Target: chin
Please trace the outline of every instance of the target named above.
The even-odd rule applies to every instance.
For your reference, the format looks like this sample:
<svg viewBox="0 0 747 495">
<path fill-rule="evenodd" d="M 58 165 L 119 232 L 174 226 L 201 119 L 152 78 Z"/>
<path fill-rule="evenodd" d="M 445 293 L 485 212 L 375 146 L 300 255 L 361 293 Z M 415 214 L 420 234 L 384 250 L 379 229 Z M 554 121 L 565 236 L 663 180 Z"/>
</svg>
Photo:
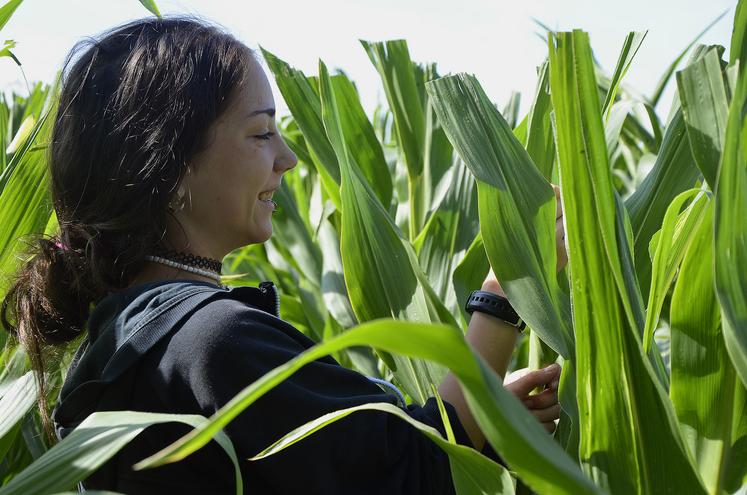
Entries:
<svg viewBox="0 0 747 495">
<path fill-rule="evenodd" d="M 249 237 L 250 241 L 246 244 L 258 244 L 263 243 L 267 241 L 271 238 L 273 232 L 271 227 L 270 229 L 252 233 Z"/>
</svg>

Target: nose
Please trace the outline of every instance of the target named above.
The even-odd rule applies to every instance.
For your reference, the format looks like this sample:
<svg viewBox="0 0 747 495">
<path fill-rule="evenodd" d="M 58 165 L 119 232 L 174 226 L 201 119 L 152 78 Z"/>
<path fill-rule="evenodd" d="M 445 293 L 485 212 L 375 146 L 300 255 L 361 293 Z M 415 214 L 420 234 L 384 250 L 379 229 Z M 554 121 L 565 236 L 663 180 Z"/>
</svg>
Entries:
<svg viewBox="0 0 747 495">
<path fill-rule="evenodd" d="M 298 159 L 296 155 L 290 148 L 287 144 L 282 136 L 280 138 L 281 148 L 276 158 L 276 166 L 282 169 L 281 174 L 293 168 L 297 165 Z"/>
</svg>

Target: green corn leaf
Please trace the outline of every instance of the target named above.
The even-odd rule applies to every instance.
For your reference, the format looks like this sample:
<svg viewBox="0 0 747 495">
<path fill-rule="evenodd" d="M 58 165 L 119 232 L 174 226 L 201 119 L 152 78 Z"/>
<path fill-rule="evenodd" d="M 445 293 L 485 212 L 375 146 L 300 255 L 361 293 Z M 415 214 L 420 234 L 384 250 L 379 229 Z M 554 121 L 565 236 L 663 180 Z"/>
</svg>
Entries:
<svg viewBox="0 0 747 495">
<path fill-rule="evenodd" d="M 517 126 L 513 128 L 513 133 L 518 140 L 526 147 L 527 143 L 528 125 L 528 119 L 529 115 L 527 114 Z"/>
<path fill-rule="evenodd" d="M 0 9 L 0 30 L 5 26 L 17 8 L 19 7 L 23 0 L 8 0 Z"/>
<path fill-rule="evenodd" d="M 288 251 L 289 255 L 285 258 L 299 269 L 304 277 L 313 282 L 317 287 L 321 285 L 322 259 L 322 254 L 318 245 L 313 240 L 303 219 L 300 215 L 292 193 L 286 183 L 282 183 L 273 197 L 280 207 L 279 211 L 272 216 L 273 235 Z"/>
<path fill-rule="evenodd" d="M 625 158 L 625 151 L 630 151 L 626 147 L 625 141 L 621 137 L 625 124 L 628 120 L 629 115 L 635 104 L 633 100 L 621 100 L 613 104 L 609 112 L 607 119 L 604 124 L 605 126 L 605 138 L 609 156 L 612 163 L 615 164 L 615 157 L 621 154 Z M 632 170 L 631 176 L 635 177 L 635 170 Z M 635 185 L 631 185 L 629 189 L 634 189 Z"/>
<path fill-rule="evenodd" d="M 651 237 L 660 229 L 664 216 L 669 205 L 678 194 L 693 187 L 701 175 L 693 160 L 682 112 L 678 110 L 667 127 L 660 150 L 653 168 L 633 194 L 625 200 L 625 206 L 629 213 L 633 231 L 635 264 L 639 284 L 644 298 L 648 298 L 651 276 L 651 260 L 648 254 L 648 248 Z"/>
<path fill-rule="evenodd" d="M 658 151 L 663 139 L 662 126 L 658 116 L 655 111 L 655 110 L 651 104 L 647 102 L 642 102 L 645 112 L 654 134 L 654 145 L 651 149 L 658 154 Z"/>
<path fill-rule="evenodd" d="M 552 106 L 549 91 L 549 76 L 548 65 L 546 60 L 539 69 L 539 76 L 534 101 L 528 115 L 527 122 L 527 130 L 526 149 L 534 164 L 548 181 L 552 178 L 555 155 L 555 144 L 552 132 L 551 116 Z"/>
<path fill-rule="evenodd" d="M 9 137 L 8 135 L 10 119 L 10 110 L 7 104 L 5 103 L 4 98 L 0 97 L 0 151 L 6 150 L 7 148 Z M 5 152 L 0 152 L 0 176 L 7 166 L 7 156 Z"/>
<path fill-rule="evenodd" d="M 626 37 L 610 82 L 609 88 L 602 106 L 602 111 L 605 121 L 609 119 L 609 114 L 615 101 L 616 95 L 621 82 L 628 70 L 648 31 L 644 32 L 630 32 Z"/>
<path fill-rule="evenodd" d="M 343 265 L 340 250 L 340 240 L 337 232 L 328 219 L 324 219 L 320 226 L 318 240 L 323 256 L 322 289 L 325 302 L 330 313 L 344 328 L 349 328 L 358 323 L 349 300 L 345 283 Z"/>
<path fill-rule="evenodd" d="M 580 495 L 601 492 L 583 476 L 578 467 L 552 439 L 536 420 L 512 394 L 504 389 L 498 377 L 469 348 L 461 331 L 454 327 L 441 324 L 426 324 L 383 319 L 365 323 L 339 336 L 313 347 L 287 363 L 272 370 L 243 390 L 212 417 L 211 421 L 154 455 L 136 464 L 138 468 L 151 467 L 177 461 L 205 445 L 213 435 L 268 391 L 306 364 L 330 353 L 352 346 L 369 345 L 386 351 L 434 361 L 451 369 L 460 381 L 471 410 L 490 443 L 522 480 L 540 494 L 557 494 Z"/>
<path fill-rule="evenodd" d="M 50 112 L 43 112 L 36 121 L 32 129 L 24 139 L 12 155 L 10 161 L 0 174 L 0 193 L 4 190 L 11 177 L 22 160 L 26 157 L 28 153 L 36 151 L 43 146 L 48 138 L 51 127 L 51 121 L 55 119 L 50 116 Z"/>
<path fill-rule="evenodd" d="M 648 493 L 703 493 L 704 490 L 682 442 L 671 405 L 642 349 L 639 338 L 643 325 L 642 303 L 636 285 L 630 257 L 629 234 L 622 205 L 613 189 L 588 35 L 580 30 L 569 33 L 556 33 L 555 41 L 549 40 L 551 93 L 556 119 L 556 136 L 569 260 L 573 319 L 576 339 L 577 389 L 584 392 L 579 397 L 580 438 L 579 457 L 585 471 L 596 483 L 613 494 Z"/>
<path fill-rule="evenodd" d="M 747 270 L 747 222 L 744 217 L 747 210 L 747 153 L 744 146 L 747 141 L 747 122 L 744 115 L 744 107 L 747 102 L 747 77 L 744 67 L 740 67 L 739 81 L 730 106 L 723 153 L 717 180 L 715 216 L 715 280 L 718 297 L 722 310 L 723 331 L 728 353 L 743 384 L 747 384 L 747 285 L 745 277 Z"/>
<path fill-rule="evenodd" d="M 452 282 L 452 275 L 479 231 L 477 204 L 477 192 L 474 179 L 463 161 L 457 159 L 446 177 L 450 186 L 438 209 L 432 213 L 423 229 L 413 243 L 421 266 L 427 275 L 436 294 L 453 315 L 459 313 L 459 303 Z M 479 287 L 480 282 L 473 287 Z"/>
<path fill-rule="evenodd" d="M 48 451 L 0 489 L 0 495 L 18 494 L 31 495 L 42 495 L 68 489 L 91 474 L 119 451 L 148 426 L 161 423 L 176 422 L 198 427 L 207 421 L 201 416 L 122 411 L 124 412 L 95 412 L 87 418 L 63 440 Z M 217 430 L 215 440 L 227 453 L 233 463 L 236 477 L 236 493 L 240 495 L 244 490 L 237 456 L 230 440 L 223 432 Z"/>
<path fill-rule="evenodd" d="M 6 274 L 13 273 L 19 264 L 18 253 L 24 246 L 17 242 L 20 237 L 32 233 L 39 233 L 43 232 L 52 212 L 52 208 L 48 188 L 48 174 L 46 160 L 46 150 L 40 149 L 24 152 L 8 181 L 7 185 L 0 194 L 0 273 Z M 4 293 L 7 288 L 4 282 L 0 289 L 0 294 Z"/>
<path fill-rule="evenodd" d="M 348 146 L 338 114 L 338 106 L 325 65 L 320 62 L 320 90 L 322 98 L 322 112 L 325 127 L 341 167 L 342 223 L 340 244 L 347 290 L 357 319 L 362 322 L 383 317 L 393 317 L 413 321 L 456 323 L 454 319 L 435 295 L 418 263 L 412 246 L 393 223 L 366 181 L 362 177 Z M 410 396 L 421 403 L 427 399 L 431 384 L 439 384 L 447 371 L 435 364 L 401 358 L 395 358 L 395 375 Z"/>
<path fill-rule="evenodd" d="M 451 187 L 450 172 L 455 162 L 454 150 L 443 129 L 437 117 L 431 101 L 425 89 L 425 83 L 438 77 L 434 64 L 427 66 L 422 75 L 422 81 L 418 81 L 418 88 L 422 88 L 426 103 L 425 144 L 423 182 L 427 187 L 422 188 L 423 201 L 430 205 L 426 218 L 427 220 L 430 214 L 438 209 L 444 198 L 442 191 Z"/>
<path fill-rule="evenodd" d="M 701 58 L 695 61 L 683 70 L 677 73 L 677 81 L 682 109 L 693 157 L 696 163 L 712 190 L 715 188 L 717 169 L 723 147 L 728 111 L 727 93 L 722 72 L 720 57 L 716 48 L 712 48 Z"/>
<path fill-rule="evenodd" d="M 708 201 L 704 213 L 704 218 L 694 234 L 694 240 L 686 252 L 672 297 L 670 313 L 671 341 L 671 379 L 670 394 L 685 441 L 695 461 L 705 485 L 710 494 L 735 493 L 747 480 L 747 398 L 743 384 L 738 380 L 727 354 L 720 322 L 720 309 L 714 289 L 713 201 Z"/>
<path fill-rule="evenodd" d="M 314 341 L 321 341 L 325 337 L 326 325 L 326 321 L 328 317 L 328 312 L 319 286 L 311 280 L 301 276 L 297 285 L 299 300 L 309 323 L 314 336 Z"/>
<path fill-rule="evenodd" d="M 694 238 L 695 232 L 703 218 L 709 201 L 705 193 L 701 193 L 680 215 L 683 204 L 699 193 L 699 189 L 692 189 L 678 195 L 673 201 L 667 211 L 664 218 L 661 231 L 656 236 L 657 242 L 653 257 L 651 289 L 648 301 L 645 327 L 643 334 L 643 347 L 646 354 L 650 351 L 662 306 L 665 298 L 686 250 Z"/>
<path fill-rule="evenodd" d="M 481 232 L 490 263 L 517 313 L 553 350 L 572 363 L 574 348 L 569 298 L 558 285 L 555 231 L 556 198 L 553 191 L 498 111 L 494 107 L 473 76 L 458 75 L 438 79 L 427 85 L 440 120 L 455 148 L 477 179 Z M 578 424 L 574 383 L 573 379 L 564 380 L 560 395 L 566 421 Z M 576 449 L 572 444 L 565 443 L 571 453 Z M 573 441 L 574 435 L 568 435 L 565 440 Z M 569 374 L 575 368 L 569 365 Z"/>
<path fill-rule="evenodd" d="M 557 284 L 556 271 L 555 217 L 556 199 L 552 188 L 535 166 L 519 141 L 472 76 L 456 75 L 438 79 L 427 85 L 439 118 L 455 148 L 477 180 L 481 231 L 491 265 L 518 314 L 551 347 L 566 358 L 571 357 L 573 346 L 569 302 Z"/>
<path fill-rule="evenodd" d="M 30 115 L 23 120 L 23 121 L 9 145 L 5 149 L 7 154 L 14 154 L 21 144 L 25 142 L 29 136 L 35 124 L 35 120 L 34 115 Z"/>
<path fill-rule="evenodd" d="M 392 182 L 380 143 L 371 124 L 366 115 L 360 102 L 358 93 L 352 82 L 345 75 L 336 75 L 331 78 L 340 113 L 341 124 L 345 132 L 345 137 L 348 142 L 348 148 L 360 168 L 362 173 L 383 205 L 388 206 L 392 198 Z"/>
<path fill-rule="evenodd" d="M 379 73 L 388 103 L 393 116 L 398 146 L 407 169 L 410 215 L 408 220 L 409 228 L 409 237 L 412 241 L 417 236 L 425 222 L 427 210 L 430 205 L 430 186 L 423 179 L 426 144 L 426 108 L 422 92 L 422 70 L 411 61 L 406 40 L 392 40 L 384 42 L 371 42 L 360 40 L 363 47 Z"/>
<path fill-rule="evenodd" d="M 14 379 L 4 379 L 2 384 L 3 388 L 0 398 L 0 441 L 6 442 L 6 437 L 18 423 L 28 412 L 36 402 L 36 390 L 33 372 L 28 372 Z"/>
<path fill-rule="evenodd" d="M 264 58 L 273 74 L 277 85 L 300 130 L 302 131 L 310 154 L 326 190 L 335 205 L 340 209 L 340 171 L 334 151 L 326 135 L 322 121 L 321 106 L 318 95 L 305 75 L 300 71 L 294 69 L 271 53 L 260 47 Z"/>
<path fill-rule="evenodd" d="M 153 14 L 158 17 L 161 17 L 161 14 L 155 1 L 153 0 L 139 0 L 142 5 L 149 11 Z"/>
<path fill-rule="evenodd" d="M 508 124 L 511 129 L 516 128 L 518 123 L 519 123 L 518 118 L 520 104 L 521 98 L 521 93 L 514 91 L 512 91 L 508 101 L 505 106 L 502 112 L 501 112 Z"/>
<path fill-rule="evenodd" d="M 476 288 L 480 287 L 487 276 L 490 268 L 489 262 L 485 251 L 481 233 L 478 232 L 463 258 L 459 263 L 453 273 L 452 279 L 460 313 L 466 325 L 470 318 L 469 314 L 464 309 L 470 294 Z"/>
<path fill-rule="evenodd" d="M 393 114 L 398 142 L 401 148 L 410 176 L 415 177 L 420 176 L 423 171 L 423 157 L 425 129 L 425 119 L 422 102 L 416 84 L 416 80 L 406 41 L 402 40 L 392 40 L 384 42 L 371 42 L 360 40 L 361 44 L 379 73 L 381 78 L 389 106 Z"/>
<path fill-rule="evenodd" d="M 393 415 L 407 422 L 421 432 L 440 447 L 449 457 L 453 481 L 457 494 L 486 494 L 509 495 L 515 493 L 513 481 L 507 470 L 469 447 L 451 443 L 443 438 L 439 432 L 432 427 L 415 420 L 400 408 L 388 403 L 370 403 L 333 412 L 320 417 L 297 428 L 249 460 L 259 460 L 275 454 L 300 441 L 322 428 L 358 411 L 382 411 Z"/>
</svg>

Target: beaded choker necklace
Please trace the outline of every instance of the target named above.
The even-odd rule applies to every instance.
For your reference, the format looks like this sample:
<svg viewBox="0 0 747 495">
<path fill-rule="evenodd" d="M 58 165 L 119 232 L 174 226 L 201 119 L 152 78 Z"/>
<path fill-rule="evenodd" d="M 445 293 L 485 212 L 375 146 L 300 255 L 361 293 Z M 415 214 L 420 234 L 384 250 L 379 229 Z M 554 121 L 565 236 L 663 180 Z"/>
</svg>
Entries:
<svg viewBox="0 0 747 495">
<path fill-rule="evenodd" d="M 185 253 L 174 250 L 160 250 L 154 255 L 146 255 L 144 259 L 200 275 L 214 280 L 216 284 L 221 285 L 220 273 L 221 269 L 221 262 L 214 259 L 202 257 L 189 253 Z"/>
</svg>

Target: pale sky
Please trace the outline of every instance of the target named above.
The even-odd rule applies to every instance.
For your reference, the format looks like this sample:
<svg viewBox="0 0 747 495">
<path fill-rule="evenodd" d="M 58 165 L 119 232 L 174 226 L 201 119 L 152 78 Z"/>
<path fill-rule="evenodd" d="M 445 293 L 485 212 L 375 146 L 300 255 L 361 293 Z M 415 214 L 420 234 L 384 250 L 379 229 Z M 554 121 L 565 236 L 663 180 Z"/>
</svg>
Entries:
<svg viewBox="0 0 747 495">
<path fill-rule="evenodd" d="M 358 40 L 407 39 L 413 61 L 437 62 L 440 73 L 470 72 L 476 75 L 490 97 L 502 106 L 514 90 L 522 93 L 522 112 L 526 110 L 533 96 L 536 68 L 546 56 L 546 46 L 535 34 L 542 31 L 531 19 L 536 18 L 558 31 L 580 28 L 589 32 L 596 57 L 610 73 L 614 67 L 621 45 L 629 30 L 648 30 L 648 34 L 624 82 L 646 95 L 650 95 L 662 73 L 682 48 L 713 19 L 727 9 L 728 14 L 701 39 L 702 43 L 725 45 L 728 49 L 736 2 L 724 0 L 628 0 L 621 2 L 582 0 L 524 0 L 518 1 L 456 0 L 318 0 L 314 1 L 288 0 L 263 2 L 216 0 L 156 0 L 162 13 L 183 13 L 198 14 L 222 25 L 253 49 L 262 46 L 307 74 L 316 74 L 320 57 L 331 68 L 343 68 L 357 84 L 365 107 L 370 114 L 377 100 L 385 99 L 378 76 Z M 28 79 L 50 81 L 76 40 L 149 13 L 135 0 L 26 0 L 0 34 L 0 39 L 13 39 L 18 43 L 14 52 L 21 61 Z M 0 60 L 0 88 L 24 91 L 20 71 L 9 58 Z M 673 94 L 671 85 L 658 110 L 664 118 Z M 288 112 L 276 87 L 275 96 L 280 114 Z"/>
</svg>

